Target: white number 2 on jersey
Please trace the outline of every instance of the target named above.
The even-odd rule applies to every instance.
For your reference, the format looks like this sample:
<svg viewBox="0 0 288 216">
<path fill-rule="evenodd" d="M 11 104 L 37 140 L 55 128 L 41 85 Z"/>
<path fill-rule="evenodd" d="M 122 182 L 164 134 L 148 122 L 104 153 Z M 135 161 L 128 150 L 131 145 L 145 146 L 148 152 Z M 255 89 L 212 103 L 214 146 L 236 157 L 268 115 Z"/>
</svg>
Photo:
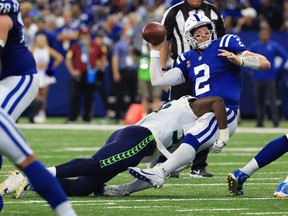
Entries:
<svg viewBox="0 0 288 216">
<path fill-rule="evenodd" d="M 203 76 L 199 77 L 196 78 L 195 83 L 195 92 L 196 96 L 197 96 L 206 92 L 210 91 L 210 87 L 209 83 L 206 84 L 201 86 L 202 83 L 207 81 L 209 79 L 210 75 L 210 69 L 208 65 L 206 64 L 202 64 L 194 68 L 194 72 L 196 76 L 197 75 L 201 72 L 204 71 Z"/>
</svg>

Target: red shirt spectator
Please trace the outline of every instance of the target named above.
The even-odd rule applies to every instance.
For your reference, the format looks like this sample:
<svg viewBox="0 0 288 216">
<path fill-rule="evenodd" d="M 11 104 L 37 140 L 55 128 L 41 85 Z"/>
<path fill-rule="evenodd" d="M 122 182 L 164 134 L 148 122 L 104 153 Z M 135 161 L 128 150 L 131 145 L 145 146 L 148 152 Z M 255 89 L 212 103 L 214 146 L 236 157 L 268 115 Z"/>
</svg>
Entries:
<svg viewBox="0 0 288 216">
<path fill-rule="evenodd" d="M 68 50 L 67 57 L 70 58 L 71 58 L 74 69 L 75 68 L 79 69 L 81 72 L 82 73 L 87 73 L 87 64 L 84 60 L 83 62 L 83 56 L 81 44 L 78 42 L 74 44 L 73 44 L 69 51 Z M 101 46 L 100 46 L 96 43 L 93 40 L 92 42 L 91 40 L 90 45 L 88 48 L 89 57 L 89 61 L 93 69 L 94 68 L 98 65 L 96 65 L 97 60 L 102 58 L 105 54 L 102 50 Z"/>
</svg>

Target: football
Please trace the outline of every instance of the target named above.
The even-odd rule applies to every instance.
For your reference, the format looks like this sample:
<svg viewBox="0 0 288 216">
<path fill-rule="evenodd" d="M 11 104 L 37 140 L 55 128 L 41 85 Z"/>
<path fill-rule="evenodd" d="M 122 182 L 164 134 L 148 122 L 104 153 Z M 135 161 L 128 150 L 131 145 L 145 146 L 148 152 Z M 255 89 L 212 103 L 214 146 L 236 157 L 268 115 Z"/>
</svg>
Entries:
<svg viewBox="0 0 288 216">
<path fill-rule="evenodd" d="M 144 26 L 144 27 L 142 31 L 142 37 L 143 37 L 145 41 L 154 45 L 161 43 L 164 40 L 167 33 L 166 27 L 157 22 L 151 22 Z"/>
</svg>

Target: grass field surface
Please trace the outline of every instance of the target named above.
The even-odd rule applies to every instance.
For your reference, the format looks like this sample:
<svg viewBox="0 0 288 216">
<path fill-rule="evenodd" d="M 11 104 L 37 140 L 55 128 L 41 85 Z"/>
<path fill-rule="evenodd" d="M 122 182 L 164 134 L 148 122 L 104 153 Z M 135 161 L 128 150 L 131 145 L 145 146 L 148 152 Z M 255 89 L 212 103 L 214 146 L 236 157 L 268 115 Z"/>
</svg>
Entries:
<svg viewBox="0 0 288 216">
<path fill-rule="evenodd" d="M 133 194 L 127 197 L 98 197 L 94 196 L 84 197 L 74 197 L 70 199 L 78 215 L 85 216 L 104 215 L 122 216 L 131 215 L 135 216 L 152 215 L 158 216 L 183 215 L 280 215 L 288 215 L 287 200 L 278 200 L 273 198 L 273 194 L 279 183 L 283 181 L 288 172 L 288 156 L 286 155 L 255 173 L 246 183 L 244 187 L 244 196 L 234 196 L 229 193 L 227 188 L 226 177 L 228 173 L 243 166 L 269 141 L 285 133 L 285 129 L 264 129 L 244 128 L 241 123 L 239 129 L 231 139 L 228 146 L 219 154 L 208 154 L 208 171 L 214 174 L 214 178 L 192 179 L 188 177 L 189 170 L 184 170 L 178 178 L 167 179 L 166 184 L 160 189 L 151 189 Z M 89 125 L 70 125 L 56 124 L 32 125 L 19 123 L 19 127 L 39 158 L 48 166 L 56 165 L 78 157 L 88 157 L 95 153 L 103 144 L 113 130 L 122 126 L 117 125 L 101 126 L 93 124 Z M 31 191 L 22 199 L 18 200 L 14 198 L 14 194 L 4 196 L 5 207 L 1 215 L 17 215 L 38 216 L 55 215 L 44 200 L 39 197 L 36 193 Z M 106 184 L 121 184 L 129 182 L 134 179 L 125 171 Z M 4 180 L 8 173 L 16 168 L 5 158 L 0 180 Z"/>
</svg>

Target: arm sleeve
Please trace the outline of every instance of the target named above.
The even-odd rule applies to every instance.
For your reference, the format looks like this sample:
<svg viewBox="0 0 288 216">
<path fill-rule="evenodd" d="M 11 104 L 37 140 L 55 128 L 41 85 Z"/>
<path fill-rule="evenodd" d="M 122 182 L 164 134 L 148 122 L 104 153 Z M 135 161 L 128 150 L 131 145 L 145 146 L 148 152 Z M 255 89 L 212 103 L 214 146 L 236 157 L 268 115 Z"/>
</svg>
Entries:
<svg viewBox="0 0 288 216">
<path fill-rule="evenodd" d="M 185 81 L 185 79 L 180 69 L 178 68 L 173 68 L 164 73 L 162 71 L 160 63 L 160 59 L 155 57 L 151 57 L 150 64 L 150 70 L 151 84 L 154 86 L 166 86 L 164 85 L 172 86 L 184 83 Z"/>
</svg>

